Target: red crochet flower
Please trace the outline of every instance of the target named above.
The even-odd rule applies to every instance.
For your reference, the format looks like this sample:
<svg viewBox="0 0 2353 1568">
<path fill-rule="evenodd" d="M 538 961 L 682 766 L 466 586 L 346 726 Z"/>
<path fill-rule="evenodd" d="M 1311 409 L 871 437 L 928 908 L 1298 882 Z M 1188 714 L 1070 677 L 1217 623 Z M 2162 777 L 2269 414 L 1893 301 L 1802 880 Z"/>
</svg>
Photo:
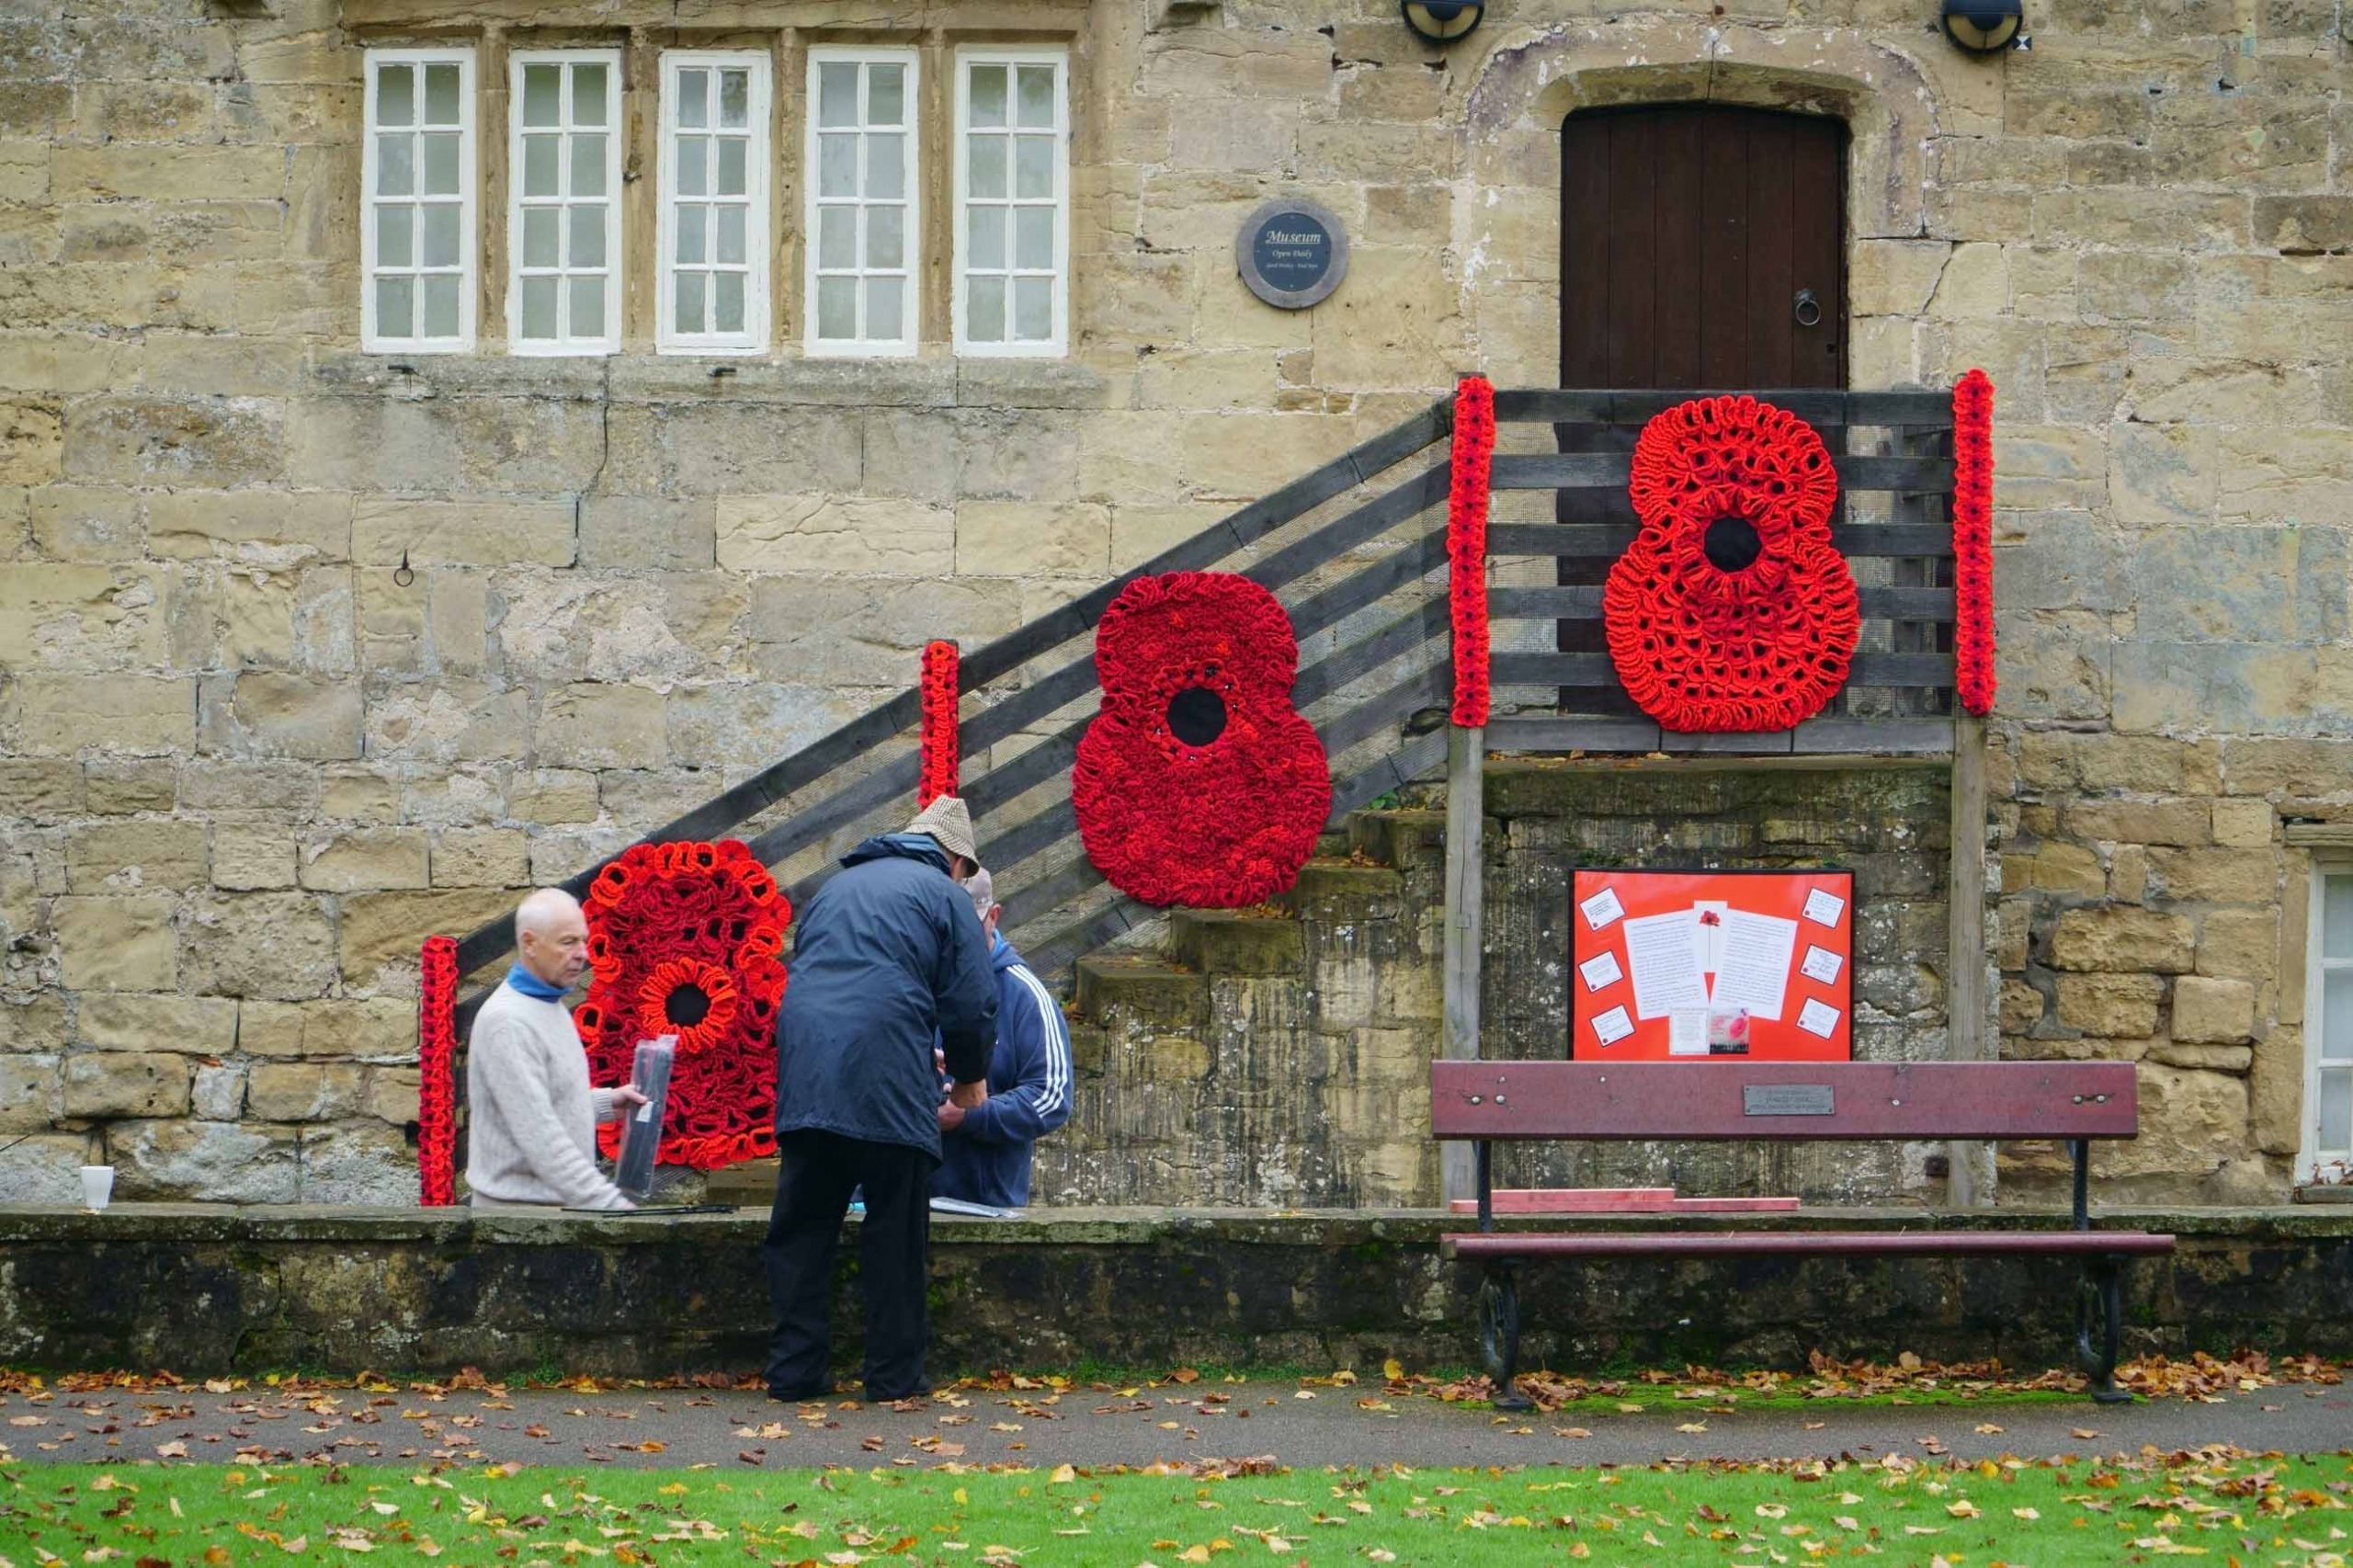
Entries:
<svg viewBox="0 0 2353 1568">
<path fill-rule="evenodd" d="M 958 793 L 960 775 L 959 727 L 960 668 L 958 645 L 951 642 L 935 641 L 926 644 L 923 653 L 920 696 L 921 703 L 919 808 L 926 806 L 937 797 Z"/>
<path fill-rule="evenodd" d="M 1485 564 L 1492 455 L 1496 437 L 1494 387 L 1484 377 L 1470 376 L 1459 382 L 1454 411 L 1448 538 L 1454 689 L 1450 722 L 1470 728 L 1485 724 L 1490 713 L 1490 637 Z"/>
<path fill-rule="evenodd" d="M 454 1065 L 456 1051 L 454 1011 L 458 979 L 455 940 L 445 936 L 428 936 L 421 950 L 419 1018 L 420 1107 L 418 1151 L 421 1203 L 426 1206 L 448 1206 L 454 1203 L 455 1150 Z"/>
<path fill-rule="evenodd" d="M 1097 623 L 1096 662 L 1102 687 L 1101 710 L 1081 741 L 1073 777 L 1074 801 L 1086 854 L 1112 884 L 1148 904 L 1241 908 L 1289 889 L 1330 816 L 1331 783 L 1323 744 L 1290 702 L 1299 653 L 1288 616 L 1270 592 L 1239 575 L 1189 572 L 1138 578 L 1122 590 Z"/>
<path fill-rule="evenodd" d="M 1994 387 L 1984 370 L 1972 369 L 1953 390 L 1955 484 L 1951 513 L 1955 562 L 1956 613 L 1955 639 L 1956 694 L 1966 711 L 1982 716 L 1989 711 L 1995 698 L 1995 638 L 1990 549 L 1993 470 L 1991 435 Z"/>
<path fill-rule="evenodd" d="M 1749 397 L 1719 397 L 1683 403 L 1647 422 L 1633 454 L 1629 494 L 1643 527 L 1608 575 L 1604 596 L 1606 636 L 1620 680 L 1640 708 L 1671 732 L 1692 733 L 1784 730 L 1819 711 L 1845 683 L 1860 629 L 1854 580 L 1828 533 L 1837 484 L 1830 456 L 1811 426 L 1786 411 Z"/>
<path fill-rule="evenodd" d="M 707 1170 L 774 1153 L 775 1021 L 787 977 L 779 957 L 792 911 L 772 878 L 739 841 L 635 846 L 598 872 L 585 901 L 593 982 L 573 1019 L 588 1053 L 592 1082 L 604 1087 L 630 1081 L 637 1042 L 666 1034 L 677 1037 L 659 1162 Z M 620 1127 L 606 1123 L 598 1137 L 608 1155 L 619 1146 Z"/>
</svg>

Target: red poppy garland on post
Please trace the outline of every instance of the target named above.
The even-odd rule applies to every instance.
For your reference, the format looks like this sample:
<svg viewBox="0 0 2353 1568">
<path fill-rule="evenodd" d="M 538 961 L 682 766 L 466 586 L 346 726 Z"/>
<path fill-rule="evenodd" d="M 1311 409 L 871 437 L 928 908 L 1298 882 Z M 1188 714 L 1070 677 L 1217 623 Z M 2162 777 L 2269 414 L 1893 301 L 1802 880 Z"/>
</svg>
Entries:
<svg viewBox="0 0 2353 1568">
<path fill-rule="evenodd" d="M 1859 599 L 1848 567 L 1830 539 L 1829 520 L 1838 490 L 1831 458 L 1813 427 L 1787 411 L 1747 396 L 1686 401 L 1647 422 L 1633 452 L 1629 494 L 1642 528 L 1608 574 L 1603 598 L 1606 638 L 1620 681 L 1639 707 L 1671 733 L 1762 732 L 1787 729 L 1819 711 L 1845 683 L 1859 637 Z"/>
<path fill-rule="evenodd" d="M 1459 727 L 1484 726 L 1490 712 L 1490 635 L 1485 563 L 1492 456 L 1496 437 L 1494 387 L 1486 378 L 1473 375 L 1459 381 L 1455 399 L 1448 529 L 1454 690 L 1450 721 Z"/>
<path fill-rule="evenodd" d="M 1289 889 L 1329 818 L 1332 794 L 1327 758 L 1314 730 L 1291 704 L 1299 653 L 1289 618 L 1271 592 L 1238 574 L 1186 572 L 1138 578 L 1122 590 L 1097 622 L 1096 656 L 1102 706 L 1081 740 L 1073 776 L 1073 798 L 1086 853 L 1111 883 L 1147 904 L 1231 908 L 1253 904 Z"/>
<path fill-rule="evenodd" d="M 1951 516 L 1955 565 L 1956 625 L 1955 630 L 1956 695 L 1966 711 L 1981 717 L 1991 710 L 1996 692 L 1991 550 L 1993 459 L 1991 437 L 1994 387 L 1982 369 L 1972 369 L 1955 385 L 1952 397 L 1955 472 Z"/>
<path fill-rule="evenodd" d="M 775 1022 L 788 977 L 779 958 L 792 910 L 770 874 L 738 840 L 635 846 L 597 872 L 585 899 L 593 983 L 573 1018 L 588 1054 L 592 1083 L 608 1087 L 631 1079 L 636 1043 L 665 1034 L 676 1037 L 676 1054 L 657 1161 L 708 1170 L 775 1153 Z M 620 1128 L 608 1123 L 598 1133 L 608 1155 L 618 1148 Z"/>
<path fill-rule="evenodd" d="M 923 650 L 920 693 L 921 710 L 921 766 L 917 807 L 926 806 L 936 798 L 959 792 L 961 762 L 959 746 L 960 654 L 956 642 L 933 640 Z"/>
<path fill-rule="evenodd" d="M 425 1206 L 449 1206 L 455 1203 L 454 1179 L 455 1126 L 454 1067 L 456 1049 L 454 1009 L 458 979 L 455 939 L 438 935 L 426 937 L 420 956 L 419 1054 L 420 1072 L 418 1157 L 421 1203 Z"/>
</svg>

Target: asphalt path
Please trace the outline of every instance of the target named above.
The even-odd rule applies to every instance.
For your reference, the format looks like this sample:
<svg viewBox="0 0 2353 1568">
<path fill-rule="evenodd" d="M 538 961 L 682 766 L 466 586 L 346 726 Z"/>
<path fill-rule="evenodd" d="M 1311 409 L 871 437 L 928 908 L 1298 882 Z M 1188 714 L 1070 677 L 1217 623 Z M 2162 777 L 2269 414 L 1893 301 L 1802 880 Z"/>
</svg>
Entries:
<svg viewBox="0 0 2353 1568">
<path fill-rule="evenodd" d="M 1762 1460 L 2098 1456 L 2227 1445 L 2255 1451 L 2322 1452 L 2353 1449 L 2353 1387 L 2286 1384 L 2231 1394 L 2216 1403 L 2169 1397 L 2120 1405 L 1984 1399 L 1965 1404 L 1895 1406 L 1821 1402 L 1802 1409 L 1739 1411 L 1692 1400 L 1666 1409 L 1500 1415 L 1487 1407 L 1357 1387 L 1312 1386 L 1269 1381 L 1119 1389 L 1006 1390 L 964 1387 L 899 1405 L 869 1405 L 847 1396 L 824 1403 L 774 1403 L 757 1392 L 686 1389 L 453 1391 L 267 1390 L 20 1394 L 0 1397 L 0 1453 L 17 1461 L 308 1462 L 745 1469 L 830 1465 L 1139 1465 L 1266 1457 L 1295 1468 L 1641 1464 L 1669 1460 Z"/>
</svg>

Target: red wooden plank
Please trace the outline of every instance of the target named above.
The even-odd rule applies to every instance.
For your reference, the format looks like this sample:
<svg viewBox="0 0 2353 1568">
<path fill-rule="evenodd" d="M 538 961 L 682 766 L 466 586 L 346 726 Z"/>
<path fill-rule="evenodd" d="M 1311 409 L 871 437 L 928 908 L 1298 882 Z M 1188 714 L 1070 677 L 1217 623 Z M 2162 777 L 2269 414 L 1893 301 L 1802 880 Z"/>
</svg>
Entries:
<svg viewBox="0 0 2353 1568">
<path fill-rule="evenodd" d="M 1802 1200 L 1796 1197 L 1760 1197 L 1677 1198 L 1672 1206 L 1673 1211 L 1697 1213 L 1752 1212 L 1786 1212 L 1800 1210 Z"/>
<path fill-rule="evenodd" d="M 1492 1194 L 1492 1211 L 1498 1214 L 1597 1212 L 1666 1212 L 1677 1205 L 1673 1187 L 1645 1187 L 1642 1188 L 1496 1189 Z M 1474 1199 L 1453 1199 L 1449 1209 L 1456 1213 L 1476 1213 L 1478 1205 Z"/>
<path fill-rule="evenodd" d="M 1698 1257 L 1758 1256 L 2067 1256 L 2089 1255 L 2159 1256 L 2173 1251 L 2176 1240 L 2171 1234 L 2108 1231 L 1914 1231 L 1885 1233 L 1777 1231 L 1726 1233 L 1455 1233 L 1440 1236 L 1442 1256 L 1465 1259 L 1552 1257 Z"/>
<path fill-rule="evenodd" d="M 1432 1063 L 1432 1132 L 1438 1139 L 1767 1140 L 2131 1138 L 2137 1131 L 2135 1069 L 2125 1062 L 1604 1062 L 1479 1061 Z M 1779 1104 L 1829 1101 L 1829 1114 L 1751 1114 L 1751 1090 L 1779 1091 Z"/>
</svg>

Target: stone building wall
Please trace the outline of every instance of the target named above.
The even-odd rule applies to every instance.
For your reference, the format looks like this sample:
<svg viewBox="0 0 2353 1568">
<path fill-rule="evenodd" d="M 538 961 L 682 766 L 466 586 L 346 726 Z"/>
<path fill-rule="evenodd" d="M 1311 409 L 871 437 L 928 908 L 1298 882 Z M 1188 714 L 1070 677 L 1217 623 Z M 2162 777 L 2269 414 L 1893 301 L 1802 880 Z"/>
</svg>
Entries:
<svg viewBox="0 0 2353 1568">
<path fill-rule="evenodd" d="M 1559 119 L 1587 105 L 1707 97 L 1841 115 L 1854 128 L 1848 199 L 1852 383 L 1941 383 L 1981 363 L 1999 386 L 1997 560 L 2003 693 L 1994 725 L 2004 1049 L 2139 1058 L 2149 1103 L 2211 1166 L 2120 1167 L 2176 1198 L 2278 1196 L 2300 1138 L 2305 853 L 2284 846 L 2282 819 L 2353 816 L 2345 471 L 2353 445 L 2353 230 L 2342 45 L 2334 5 L 2035 1 L 2032 52 L 1976 62 L 1939 40 L 1926 0 L 1495 1 L 1481 29 L 1447 52 L 1416 44 L 1381 0 L 830 5 L 401 5 L 399 0 L 35 0 L 0 15 L 0 1195 L 64 1199 L 74 1164 L 104 1154 L 129 1195 L 396 1200 L 410 1193 L 415 943 L 427 929 L 462 930 L 908 683 L 926 636 L 985 640 L 1181 537 L 1424 403 L 1465 367 L 1541 386 L 1557 362 Z M 787 114 L 808 40 L 882 33 L 935 53 L 969 36 L 1067 39 L 1073 45 L 1073 352 L 1054 363 L 959 362 L 945 347 L 944 228 L 927 229 L 925 352 L 894 363 L 656 357 L 641 269 L 625 351 L 607 361 L 507 358 L 486 299 L 484 347 L 460 358 L 358 354 L 359 45 L 425 32 L 500 49 L 550 40 L 625 46 L 632 147 L 652 146 L 651 62 L 666 43 L 769 44 Z M 1340 212 L 1356 244 L 1347 284 L 1312 312 L 1262 307 L 1233 276 L 1234 224 L 1271 193 L 1307 193 Z M 799 341 L 797 153 L 776 181 L 778 341 Z M 648 187 L 624 206 L 642 256 Z"/>
</svg>

